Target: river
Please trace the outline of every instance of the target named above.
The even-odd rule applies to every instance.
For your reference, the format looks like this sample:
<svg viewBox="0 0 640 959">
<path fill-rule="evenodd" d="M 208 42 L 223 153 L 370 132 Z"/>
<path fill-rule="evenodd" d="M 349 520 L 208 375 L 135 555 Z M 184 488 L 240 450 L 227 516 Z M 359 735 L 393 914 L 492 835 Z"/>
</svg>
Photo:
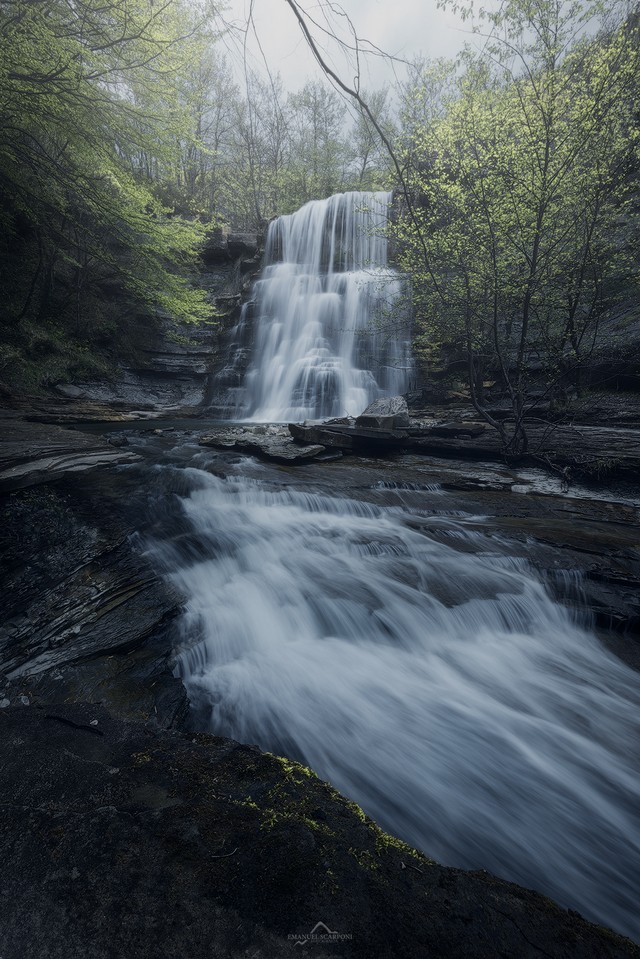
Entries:
<svg viewBox="0 0 640 959">
<path fill-rule="evenodd" d="M 495 529 L 458 494 L 446 491 L 416 457 L 397 462 L 348 460 L 293 469 L 267 465 L 246 457 L 201 449 L 195 437 L 133 441 L 148 457 L 160 457 L 148 476 L 144 507 L 139 504 L 140 549 L 185 596 L 175 664 L 188 690 L 195 726 L 301 760 L 351 798 L 384 827 L 444 864 L 488 871 L 550 895 L 563 904 L 635 938 L 640 938 L 637 897 L 640 856 L 640 692 L 637 673 L 611 653 L 588 625 L 554 600 L 528 562 L 526 547 Z M 579 577 L 565 570 L 568 588 L 579 591 Z"/>
</svg>

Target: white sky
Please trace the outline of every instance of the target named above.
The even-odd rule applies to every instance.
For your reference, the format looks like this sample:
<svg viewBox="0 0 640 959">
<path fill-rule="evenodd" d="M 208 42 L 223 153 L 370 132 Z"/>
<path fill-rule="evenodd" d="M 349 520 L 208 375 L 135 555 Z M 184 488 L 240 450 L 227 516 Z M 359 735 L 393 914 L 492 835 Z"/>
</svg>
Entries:
<svg viewBox="0 0 640 959">
<path fill-rule="evenodd" d="M 437 9 L 436 0 L 341 0 L 341 6 L 350 18 L 359 38 L 368 40 L 388 53 L 405 59 L 422 53 L 430 58 L 455 55 L 470 36 L 467 28 L 454 14 Z M 287 89 L 298 90 L 308 78 L 320 75 L 292 12 L 284 0 L 254 0 L 254 19 L 257 33 L 271 72 L 280 73 Z M 369 57 L 361 68 L 361 83 L 364 88 L 384 87 L 393 82 L 393 72 L 390 66 L 379 58 Z M 335 49 L 331 49 L 317 29 L 316 37 L 324 42 L 324 53 L 345 82 L 352 83 L 354 70 Z M 245 22 L 251 0 L 226 0 L 229 5 L 224 19 Z M 319 0 L 299 0 L 299 5 L 319 22 L 323 18 Z M 251 37 L 247 43 L 251 61 L 256 68 L 264 63 L 255 38 Z M 349 38 L 344 19 L 335 17 L 334 21 L 338 26 L 343 25 L 343 37 Z"/>
</svg>

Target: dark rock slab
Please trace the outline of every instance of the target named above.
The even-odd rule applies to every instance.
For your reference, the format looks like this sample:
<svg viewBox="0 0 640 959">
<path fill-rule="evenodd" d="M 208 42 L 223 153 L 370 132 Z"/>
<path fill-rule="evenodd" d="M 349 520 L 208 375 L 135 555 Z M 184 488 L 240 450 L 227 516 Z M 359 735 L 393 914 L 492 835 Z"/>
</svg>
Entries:
<svg viewBox="0 0 640 959">
<path fill-rule="evenodd" d="M 396 417 L 392 415 L 386 415 L 362 414 L 356 418 L 356 424 L 358 428 L 392 431 L 396 426 Z"/>
<path fill-rule="evenodd" d="M 181 682 L 173 676 L 172 654 L 174 621 L 181 605 L 181 598 L 154 574 L 130 543 L 128 525 L 118 514 L 116 503 L 92 475 L 92 482 L 83 488 L 73 476 L 54 486 L 42 485 L 0 496 L 0 700 L 52 703 L 91 698 L 105 702 L 121 716 L 156 719 L 161 724 L 183 723 L 187 713 L 187 698 Z M 116 486 L 113 496 L 125 493 Z"/>
<path fill-rule="evenodd" d="M 5 419 L 0 420 L 2 439 L 0 443 L 0 492 L 14 490 L 55 481 L 71 474 L 81 474 L 98 468 L 139 461 L 140 457 L 131 451 L 114 448 L 101 438 L 63 429 L 53 425 L 44 426 L 19 419 Z"/>
<path fill-rule="evenodd" d="M 148 725 L 115 720 L 99 706 L 0 709 L 0 954 L 6 959 L 50 959 L 65 956 L 142 959 L 172 956 L 276 959 L 308 953 L 318 957 L 477 959 L 551 957 L 555 959 L 622 959 L 640 954 L 636 945 L 563 909 L 542 896 L 486 874 L 444 868 L 383 833 L 364 813 L 303 767 L 225 739 L 166 731 Z M 313 934 L 326 936 L 323 941 L 304 941 Z"/>
<path fill-rule="evenodd" d="M 320 425 L 313 425 L 290 423 L 288 428 L 293 438 L 300 443 L 316 443 L 331 448 L 339 449 L 345 451 L 352 451 L 354 444 L 353 437 L 349 428 L 345 431 L 326 424 Z"/>
<path fill-rule="evenodd" d="M 314 459 L 325 452 L 325 446 L 318 444 L 314 444 L 303 446 L 297 444 L 292 440 L 282 439 L 284 440 L 267 440 L 259 441 L 253 440 L 239 441 L 235 447 L 239 452 L 243 452 L 258 456 L 274 462 L 286 464 L 306 462 Z"/>
<path fill-rule="evenodd" d="M 311 424 L 289 424 L 289 430 L 298 442 L 319 442 L 348 451 L 381 454 L 407 450 L 428 455 L 446 455 L 493 462 L 506 460 L 500 437 L 496 430 L 477 422 L 460 420 L 422 426 L 413 424 L 409 429 L 366 428 L 359 425 L 363 418 L 357 418 L 355 426 L 335 423 Z M 636 479 L 640 472 L 640 430 L 614 427 L 581 425 L 577 426 L 547 424 L 528 427 L 529 452 L 517 458 L 520 463 L 546 466 L 558 470 L 569 467 L 569 476 L 588 476 L 606 480 L 615 476 Z"/>
<path fill-rule="evenodd" d="M 291 423 L 288 428 L 295 440 L 300 443 L 321 443 L 325 446 L 357 453 L 381 455 L 406 448 L 409 444 L 409 434 L 407 430 L 393 429 L 385 429 L 374 426 L 345 425 L 324 423 L 316 425 L 299 424 Z M 371 417 L 372 423 L 382 418 Z"/>
<path fill-rule="evenodd" d="M 212 433 L 208 433 L 200 438 L 200 445 L 222 449 L 233 450 L 255 456 L 278 463 L 289 464 L 313 460 L 325 452 L 324 444 L 312 443 L 302 446 L 298 444 L 282 430 L 268 434 L 263 426 L 241 430 L 224 428 Z"/>
<path fill-rule="evenodd" d="M 125 652 L 137 646 L 175 612 L 179 599 L 159 583 L 156 576 L 135 558 L 125 541 L 112 548 L 100 551 L 89 548 L 89 560 L 77 568 L 67 566 L 57 582 L 49 582 L 46 597 L 35 594 L 29 604 L 18 615 L 10 616 L 0 627 L 0 663 L 5 674 L 11 681 L 23 676 L 33 676 L 74 662 Z"/>
</svg>

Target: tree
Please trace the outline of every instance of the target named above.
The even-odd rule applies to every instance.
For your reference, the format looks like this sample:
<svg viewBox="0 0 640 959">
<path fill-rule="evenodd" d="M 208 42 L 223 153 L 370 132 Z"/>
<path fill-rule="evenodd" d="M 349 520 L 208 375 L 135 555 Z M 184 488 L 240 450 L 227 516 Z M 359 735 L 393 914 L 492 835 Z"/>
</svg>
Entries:
<svg viewBox="0 0 640 959">
<path fill-rule="evenodd" d="M 349 138 L 350 148 L 349 167 L 358 189 L 363 190 L 373 190 L 380 189 L 389 182 L 391 174 L 391 160 L 369 116 L 358 104 Z M 380 89 L 369 93 L 363 90 L 362 95 L 379 126 L 384 128 L 390 141 L 395 137 L 395 130 L 391 119 L 388 101 L 388 91 Z"/>
<path fill-rule="evenodd" d="M 347 178 L 346 169 L 346 153 L 344 141 L 344 106 L 339 96 L 320 81 L 308 81 L 301 91 L 290 96 L 289 102 L 293 116 L 292 150 L 295 161 L 292 171 L 292 193 L 297 206 L 311 199 L 328 196 L 343 189 Z"/>
<path fill-rule="evenodd" d="M 241 215 L 246 228 L 259 230 L 265 221 L 277 213 L 286 212 L 285 177 L 291 151 L 290 136 L 291 113 L 280 77 L 271 75 L 265 82 L 255 73 L 246 71 L 246 99 L 236 101 L 234 143 L 232 150 L 232 167 L 229 171 L 233 187 L 236 221 Z"/>
<path fill-rule="evenodd" d="M 506 452 L 519 453 L 527 449 L 526 416 L 536 408 L 531 393 L 531 369 L 542 364 L 547 390 L 568 370 L 575 372 L 602 309 L 603 280 L 613 271 L 626 272 L 627 265 L 616 244 L 614 225 L 627 201 L 624 173 L 638 145 L 632 94 L 637 85 L 637 31 L 627 22 L 607 23 L 596 39 L 582 34 L 600 8 L 594 2 L 562 3 L 555 0 L 512 0 L 487 17 L 491 29 L 481 54 L 466 53 L 444 99 L 444 109 L 416 127 L 410 138 L 411 186 L 418 208 L 400 230 L 405 265 L 414 276 L 417 304 L 423 320 L 422 338 L 435 347 L 445 341 L 459 345 L 467 359 L 471 399 L 476 409 L 500 432 Z M 488 370 L 500 377 L 511 403 L 512 424 L 494 419 L 485 401 L 482 385 Z"/>
<path fill-rule="evenodd" d="M 2 225 L 11 244 L 29 238 L 35 255 L 25 290 L 13 289 L 12 315 L 17 322 L 29 314 L 42 319 L 51 313 L 57 275 L 64 274 L 64 300 L 73 299 L 80 314 L 83 294 L 92 280 L 108 278 L 123 285 L 136 300 L 185 320 L 209 314 L 202 295 L 181 276 L 202 233 L 198 225 L 167 214 L 142 171 L 142 157 L 166 164 L 172 163 L 183 126 L 184 110 L 171 94 L 173 80 L 187 61 L 194 21 L 184 32 L 185 12 L 176 0 L 119 0 L 106 6 L 97 0 L 34 2 L 30 0 L 4 0 L 0 5 L 0 185 L 4 198 Z"/>
</svg>

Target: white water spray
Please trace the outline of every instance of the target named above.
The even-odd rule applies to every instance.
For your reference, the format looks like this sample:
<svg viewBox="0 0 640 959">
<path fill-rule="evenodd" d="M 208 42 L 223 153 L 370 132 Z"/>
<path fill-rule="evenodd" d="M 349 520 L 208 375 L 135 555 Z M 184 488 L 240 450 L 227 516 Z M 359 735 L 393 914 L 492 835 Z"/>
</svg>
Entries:
<svg viewBox="0 0 640 959">
<path fill-rule="evenodd" d="M 350 192 L 311 202 L 292 215 L 280 217 L 269 226 L 262 279 L 255 284 L 252 302 L 245 307 L 240 326 L 255 325 L 252 363 L 246 375 L 236 416 L 255 421 L 292 421 L 358 414 L 373 400 L 383 395 L 395 395 L 407 389 L 411 364 L 406 279 L 388 266 L 386 230 L 391 193 Z"/>
<path fill-rule="evenodd" d="M 222 479 L 194 469 L 186 472 L 195 489 L 182 499 L 186 536 L 155 546 L 155 554 L 187 597 L 178 664 L 196 713 L 213 731 L 300 759 L 354 800 L 385 827 L 445 864 L 484 869 L 542 891 L 621 932 L 640 937 L 636 893 L 640 861 L 640 784 L 637 745 L 640 740 L 640 692 L 637 675 L 610 654 L 551 599 L 523 561 L 511 559 L 453 517 L 435 517 L 236 477 Z"/>
</svg>

